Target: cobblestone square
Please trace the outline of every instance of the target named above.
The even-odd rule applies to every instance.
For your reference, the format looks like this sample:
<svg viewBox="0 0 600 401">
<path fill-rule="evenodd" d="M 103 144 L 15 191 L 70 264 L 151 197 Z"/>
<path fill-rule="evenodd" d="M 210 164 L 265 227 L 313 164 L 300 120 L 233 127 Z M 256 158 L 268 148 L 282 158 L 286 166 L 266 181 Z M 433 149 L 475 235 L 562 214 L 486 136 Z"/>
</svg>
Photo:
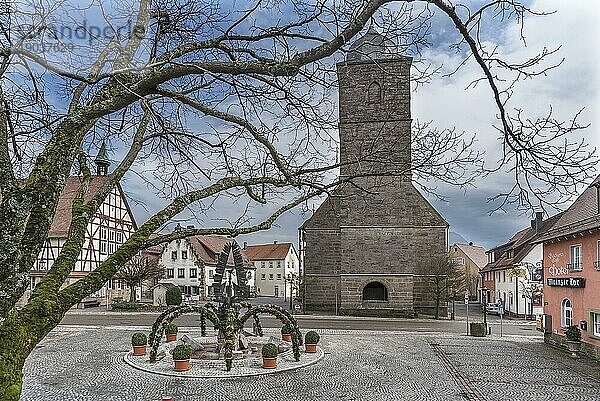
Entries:
<svg viewBox="0 0 600 401">
<path fill-rule="evenodd" d="M 318 363 L 297 370 L 252 377 L 221 379 L 195 379 L 162 376 L 137 370 L 125 363 L 123 357 L 130 347 L 130 337 L 135 328 L 99 327 L 72 327 L 60 326 L 45 339 L 26 362 L 22 400 L 102 400 L 153 401 L 167 395 L 173 396 L 174 400 L 353 400 L 536 400 L 600 400 L 600 367 L 588 361 L 570 359 L 566 352 L 550 348 L 537 338 L 513 336 L 507 337 L 472 338 L 457 334 L 331 330 L 320 330 L 325 357 Z M 196 332 L 182 328 L 182 332 Z"/>
</svg>

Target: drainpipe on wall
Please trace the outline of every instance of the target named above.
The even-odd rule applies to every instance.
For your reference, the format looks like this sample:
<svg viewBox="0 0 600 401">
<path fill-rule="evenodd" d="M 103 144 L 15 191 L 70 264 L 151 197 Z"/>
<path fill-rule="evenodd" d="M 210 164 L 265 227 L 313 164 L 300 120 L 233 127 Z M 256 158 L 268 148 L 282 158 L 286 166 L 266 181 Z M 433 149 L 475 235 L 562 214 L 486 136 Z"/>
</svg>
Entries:
<svg viewBox="0 0 600 401">
<path fill-rule="evenodd" d="M 515 276 L 516 280 L 515 281 L 515 299 L 516 317 L 518 318 L 519 309 L 519 305 L 520 299 L 518 293 L 519 277 L 517 276 Z"/>
</svg>

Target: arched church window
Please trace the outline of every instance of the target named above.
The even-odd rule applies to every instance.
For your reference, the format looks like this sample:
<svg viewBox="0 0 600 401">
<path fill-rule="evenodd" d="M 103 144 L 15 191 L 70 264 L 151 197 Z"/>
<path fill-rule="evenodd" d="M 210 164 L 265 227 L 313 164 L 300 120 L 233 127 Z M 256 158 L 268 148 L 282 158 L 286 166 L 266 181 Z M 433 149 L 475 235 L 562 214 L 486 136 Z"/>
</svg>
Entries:
<svg viewBox="0 0 600 401">
<path fill-rule="evenodd" d="M 388 291 L 386 287 L 382 283 L 378 282 L 371 282 L 366 285 L 363 289 L 363 301 L 371 301 L 369 300 L 378 301 L 388 301 Z"/>
<path fill-rule="evenodd" d="M 381 101 L 381 87 L 378 82 L 373 81 L 369 86 L 367 92 L 367 103 L 370 104 L 380 103 Z"/>
</svg>

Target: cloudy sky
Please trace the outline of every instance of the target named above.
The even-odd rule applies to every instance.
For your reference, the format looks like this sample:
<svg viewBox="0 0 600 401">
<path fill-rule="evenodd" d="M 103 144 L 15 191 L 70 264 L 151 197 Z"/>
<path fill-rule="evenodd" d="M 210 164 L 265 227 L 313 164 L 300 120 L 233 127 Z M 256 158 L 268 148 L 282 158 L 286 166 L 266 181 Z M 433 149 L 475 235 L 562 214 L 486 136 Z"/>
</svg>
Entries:
<svg viewBox="0 0 600 401">
<path fill-rule="evenodd" d="M 528 19 L 525 26 L 526 48 L 519 41 L 520 30 L 517 24 L 494 25 L 487 33 L 490 41 L 499 46 L 499 52 L 511 60 L 521 61 L 546 48 L 562 46 L 555 60 L 566 59 L 560 67 L 549 72 L 547 76 L 523 82 L 516 88 L 514 100 L 529 112 L 543 114 L 551 104 L 557 116 L 567 120 L 581 108 L 585 108 L 580 120 L 591 125 L 581 134 L 594 146 L 600 148 L 600 134 L 596 131 L 600 121 L 600 99 L 599 92 L 600 70 L 598 53 L 600 33 L 600 6 L 594 1 L 544 1 L 532 2 L 532 9 L 556 10 L 556 14 Z M 412 96 L 412 117 L 421 121 L 434 120 L 437 127 L 455 127 L 469 134 L 477 134 L 477 148 L 485 149 L 488 160 L 496 160 L 500 150 L 497 134 L 491 127 L 496 122 L 490 89 L 485 84 L 466 91 L 467 84 L 480 75 L 474 65 L 467 64 L 459 73 L 449 78 L 438 75 L 432 83 L 418 89 Z M 531 217 L 510 209 L 489 215 L 495 205 L 487 202 L 489 197 L 496 195 L 499 191 L 510 187 L 512 176 L 504 170 L 476 182 L 476 187 L 466 191 L 432 182 L 426 185 L 437 185 L 439 194 L 446 198 L 445 202 L 430 196 L 431 202 L 450 224 L 452 231 L 473 242 L 489 248 L 505 241 L 517 231 L 527 226 Z M 452 25 L 442 16 L 435 16 L 432 28 L 434 45 L 423 56 L 436 64 L 443 64 L 445 72 L 453 70 L 462 59 L 447 48 L 448 41 L 455 33 Z M 250 243 L 265 243 L 275 240 L 297 242 L 298 228 L 311 214 L 295 210 L 280 218 L 273 229 L 239 238 Z M 146 184 L 130 174 L 123 185 L 132 199 L 132 208 L 140 224 L 149 217 L 151 212 L 164 205 L 163 201 L 144 195 L 147 191 Z M 214 204 L 224 218 L 229 216 L 230 200 Z M 202 221 L 207 225 L 219 225 L 212 221 Z M 187 224 L 183 215 L 182 224 Z"/>
</svg>

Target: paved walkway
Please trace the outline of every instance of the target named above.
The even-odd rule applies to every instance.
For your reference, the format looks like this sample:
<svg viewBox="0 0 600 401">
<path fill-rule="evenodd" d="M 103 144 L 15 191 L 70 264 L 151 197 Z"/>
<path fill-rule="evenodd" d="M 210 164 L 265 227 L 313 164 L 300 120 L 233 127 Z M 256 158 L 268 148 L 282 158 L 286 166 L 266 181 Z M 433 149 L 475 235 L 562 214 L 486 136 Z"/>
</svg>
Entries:
<svg viewBox="0 0 600 401">
<path fill-rule="evenodd" d="M 225 379 L 194 379 L 162 376 L 137 370 L 123 363 L 123 354 L 129 350 L 131 330 L 118 327 L 86 327 L 60 326 L 49 335 L 32 354 L 25 365 L 25 380 L 22 400 L 125 401 L 160 401 L 162 396 L 171 395 L 175 401 L 192 400 L 337 400 L 525 400 L 529 401 L 542 400 L 600 400 L 600 365 L 569 358 L 566 352 L 550 348 L 535 338 L 516 336 L 509 337 L 471 338 L 459 334 L 322 330 L 322 346 L 327 355 L 320 362 L 294 371 L 247 378 Z"/>
</svg>

